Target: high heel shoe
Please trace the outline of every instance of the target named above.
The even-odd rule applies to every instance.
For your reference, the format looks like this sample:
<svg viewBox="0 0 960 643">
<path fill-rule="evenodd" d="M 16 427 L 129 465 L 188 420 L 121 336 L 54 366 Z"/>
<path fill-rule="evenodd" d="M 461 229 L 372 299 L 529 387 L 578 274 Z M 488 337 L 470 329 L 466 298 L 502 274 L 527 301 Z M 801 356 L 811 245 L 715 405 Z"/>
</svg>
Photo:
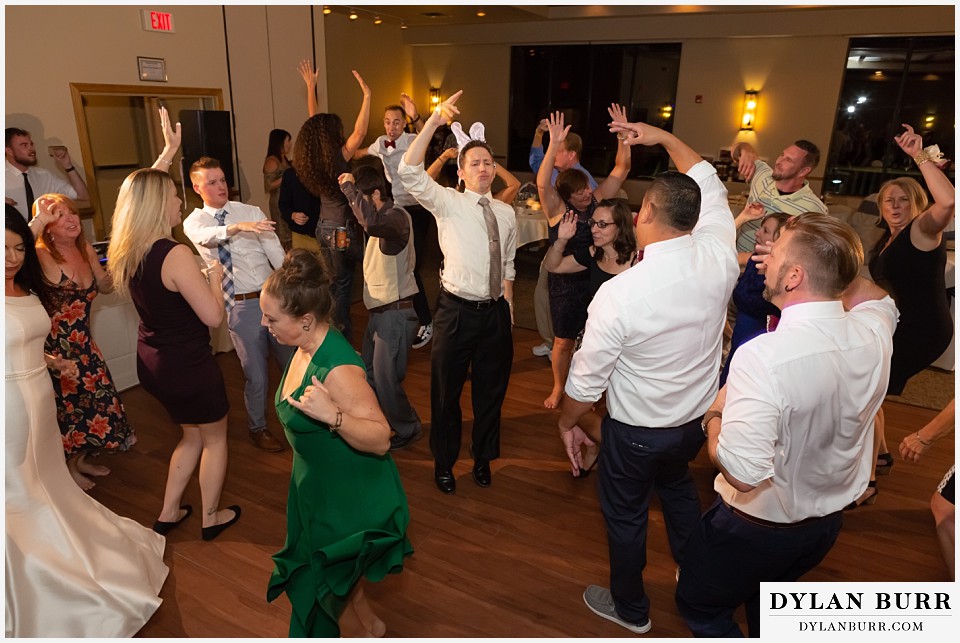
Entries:
<svg viewBox="0 0 960 643">
<path fill-rule="evenodd" d="M 871 480 L 868 484 L 868 488 L 861 497 L 855 500 L 845 507 L 844 510 L 852 510 L 864 505 L 873 505 L 876 501 L 878 497 L 879 491 L 877 488 L 876 480 Z M 872 489 L 873 489 L 873 493 L 867 493 Z"/>
<path fill-rule="evenodd" d="M 238 521 L 241 515 L 241 506 L 233 505 L 227 508 L 235 511 L 235 515 L 230 521 L 216 525 L 202 528 L 202 539 L 205 541 L 210 541 L 216 538 L 221 533 Z"/>
<path fill-rule="evenodd" d="M 878 454 L 875 468 L 877 475 L 885 475 L 889 474 L 894 463 L 894 460 L 891 454 L 888 452 L 884 453 Z"/>
<path fill-rule="evenodd" d="M 183 522 L 192 515 L 192 506 L 188 504 L 180 506 L 180 509 L 186 512 L 180 519 L 172 522 L 160 521 L 155 521 L 152 530 L 161 535 L 165 535 Z"/>
</svg>

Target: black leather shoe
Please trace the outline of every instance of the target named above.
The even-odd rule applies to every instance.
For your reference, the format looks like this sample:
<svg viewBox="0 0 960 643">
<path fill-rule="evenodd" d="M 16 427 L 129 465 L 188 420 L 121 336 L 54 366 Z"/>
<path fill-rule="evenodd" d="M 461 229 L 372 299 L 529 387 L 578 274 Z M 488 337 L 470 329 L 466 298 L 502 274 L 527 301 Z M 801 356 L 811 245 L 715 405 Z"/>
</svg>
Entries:
<svg viewBox="0 0 960 643">
<path fill-rule="evenodd" d="M 475 462 L 472 473 L 474 482 L 481 487 L 487 487 L 491 486 L 492 478 L 489 462 Z"/>
<path fill-rule="evenodd" d="M 456 481 L 451 469 L 435 471 L 435 481 L 438 488 L 442 493 L 449 495 L 456 493 Z"/>
<path fill-rule="evenodd" d="M 227 508 L 234 511 L 235 516 L 227 522 L 208 527 L 202 527 L 202 539 L 205 541 L 210 541 L 215 539 L 218 535 L 237 522 L 240 518 L 241 514 L 241 507 L 236 505 L 232 505 Z"/>
</svg>

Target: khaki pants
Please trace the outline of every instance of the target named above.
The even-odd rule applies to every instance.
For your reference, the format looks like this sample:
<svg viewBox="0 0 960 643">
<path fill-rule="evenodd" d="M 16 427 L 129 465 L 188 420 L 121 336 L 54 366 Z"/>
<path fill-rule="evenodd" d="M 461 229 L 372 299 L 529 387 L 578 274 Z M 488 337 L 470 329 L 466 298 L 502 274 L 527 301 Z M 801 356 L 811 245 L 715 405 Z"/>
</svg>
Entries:
<svg viewBox="0 0 960 643">
<path fill-rule="evenodd" d="M 552 345 L 554 338 L 550 308 L 549 297 L 549 293 L 547 283 L 547 276 L 548 272 L 541 263 L 538 279 L 535 289 L 534 296 L 534 302 L 535 318 L 538 332 L 546 345 Z"/>
</svg>

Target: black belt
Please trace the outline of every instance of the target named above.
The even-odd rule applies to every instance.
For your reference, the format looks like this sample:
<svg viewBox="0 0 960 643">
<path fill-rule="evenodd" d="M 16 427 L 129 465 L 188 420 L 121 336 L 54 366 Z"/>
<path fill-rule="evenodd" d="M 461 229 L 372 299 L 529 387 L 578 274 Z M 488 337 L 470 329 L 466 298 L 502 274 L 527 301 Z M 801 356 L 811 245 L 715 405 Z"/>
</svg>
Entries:
<svg viewBox="0 0 960 643">
<path fill-rule="evenodd" d="M 826 516 L 819 516 L 809 517 L 799 521 L 790 523 L 781 523 L 764 520 L 746 513 L 731 505 L 724 499 L 720 497 L 721 502 L 733 513 L 746 521 L 761 527 L 780 529 L 798 527 L 822 520 L 835 514 L 830 514 Z"/>
<path fill-rule="evenodd" d="M 412 298 L 408 297 L 393 302 L 372 308 L 367 311 L 370 313 L 377 313 L 389 310 L 408 309 L 413 307 L 413 303 Z"/>
<path fill-rule="evenodd" d="M 441 293 L 448 297 L 459 304 L 466 307 L 479 310 L 488 308 L 498 303 L 502 298 L 481 300 L 478 301 L 465 299 L 456 295 L 441 287 Z"/>
<path fill-rule="evenodd" d="M 234 294 L 234 301 L 243 301 L 249 299 L 254 299 L 260 297 L 260 291 L 255 291 L 247 293 L 239 294 Z"/>
</svg>

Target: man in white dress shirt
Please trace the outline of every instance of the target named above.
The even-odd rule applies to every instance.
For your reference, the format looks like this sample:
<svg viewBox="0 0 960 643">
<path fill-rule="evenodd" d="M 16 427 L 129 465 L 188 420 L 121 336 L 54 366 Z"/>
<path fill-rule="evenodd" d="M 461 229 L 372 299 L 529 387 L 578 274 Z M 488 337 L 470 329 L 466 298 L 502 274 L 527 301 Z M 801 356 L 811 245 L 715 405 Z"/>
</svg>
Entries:
<svg viewBox="0 0 960 643">
<path fill-rule="evenodd" d="M 37 166 L 36 147 L 29 132 L 16 127 L 7 127 L 5 131 L 5 201 L 16 208 L 26 220 L 31 221 L 33 201 L 43 195 L 49 193 L 63 194 L 75 200 L 88 201 L 89 197 L 87 186 L 74 166 L 66 147 L 60 146 L 54 150 L 53 158 L 66 174 L 67 182 L 47 170 Z"/>
<path fill-rule="evenodd" d="M 591 304 L 581 349 L 574 355 L 566 385 L 559 426 L 574 470 L 582 465 L 581 447 L 588 439 L 576 423 L 607 390 L 607 415 L 603 420 L 599 475 L 600 500 L 607 527 L 610 562 L 610 589 L 592 585 L 584 592 L 584 601 L 593 612 L 638 634 L 650 631 L 649 600 L 644 590 L 642 573 L 646 563 L 646 533 L 651 492 L 659 495 L 671 551 L 678 564 L 682 561 L 684 544 L 700 517 L 699 498 L 688 468 L 705 441 L 699 422 L 716 395 L 726 305 L 739 273 L 734 248 L 735 231 L 725 189 L 712 166 L 674 135 L 644 123 L 614 123 L 610 126 L 626 144 L 663 145 L 678 171 L 659 175 L 645 194 L 636 227 L 638 244 L 644 251 L 643 261 L 602 285 Z"/>
<path fill-rule="evenodd" d="M 743 635 L 731 616 L 741 604 L 745 605 L 750 637 L 760 637 L 760 582 L 792 582 L 817 565 L 832 548 L 841 528 L 843 509 L 866 490 L 872 467 L 874 418 L 882 402 L 889 377 L 893 335 L 899 314 L 892 299 L 878 286 L 857 276 L 863 261 L 863 248 L 853 228 L 823 213 L 805 213 L 789 220 L 765 261 L 765 298 L 783 311 L 777 329 L 743 345 L 734 356 L 726 386 L 703 418 L 710 458 L 719 471 L 714 486 L 719 495 L 688 540 L 676 594 L 681 614 L 696 637 L 739 637 Z"/>
<path fill-rule="evenodd" d="M 501 411 L 512 365 L 512 306 L 516 236 L 516 218 L 512 207 L 493 198 L 490 188 L 497 172 L 492 152 L 484 141 L 468 141 L 460 151 L 458 174 L 467 189 L 462 193 L 440 186 L 426 174 L 423 166 L 425 153 L 436 129 L 459 112 L 454 105 L 462 92 L 456 92 L 433 112 L 401 161 L 397 171 L 405 189 L 433 214 L 437 222 L 439 243 L 444 256 L 440 295 L 434 319 L 434 336 L 431 357 L 431 422 L 430 445 L 435 461 L 435 483 L 442 493 L 455 494 L 456 482 L 452 471 L 461 447 L 462 415 L 460 399 L 468 370 L 471 374 L 474 421 L 472 434 L 473 480 L 480 487 L 491 485 L 490 462 L 499 457 Z"/>
<path fill-rule="evenodd" d="M 283 444 L 266 429 L 265 407 L 269 396 L 268 359 L 271 348 L 281 368 L 285 366 L 293 351 L 292 347 L 280 344 L 261 324 L 262 314 L 259 299 L 260 290 L 267 277 L 283 263 L 284 251 L 274 231 L 274 223 L 257 207 L 228 200 L 229 188 L 217 159 L 202 157 L 191 166 L 190 175 L 194 189 L 203 199 L 204 207 L 193 211 L 183 223 L 184 232 L 194 245 L 206 264 L 220 260 L 220 245 L 226 244 L 231 258 L 234 293 L 232 310 L 228 308 L 228 328 L 246 380 L 244 394 L 251 440 L 262 450 L 274 452 L 283 451 Z M 218 215 L 222 210 L 226 213 L 222 223 L 218 222 Z"/>
</svg>

